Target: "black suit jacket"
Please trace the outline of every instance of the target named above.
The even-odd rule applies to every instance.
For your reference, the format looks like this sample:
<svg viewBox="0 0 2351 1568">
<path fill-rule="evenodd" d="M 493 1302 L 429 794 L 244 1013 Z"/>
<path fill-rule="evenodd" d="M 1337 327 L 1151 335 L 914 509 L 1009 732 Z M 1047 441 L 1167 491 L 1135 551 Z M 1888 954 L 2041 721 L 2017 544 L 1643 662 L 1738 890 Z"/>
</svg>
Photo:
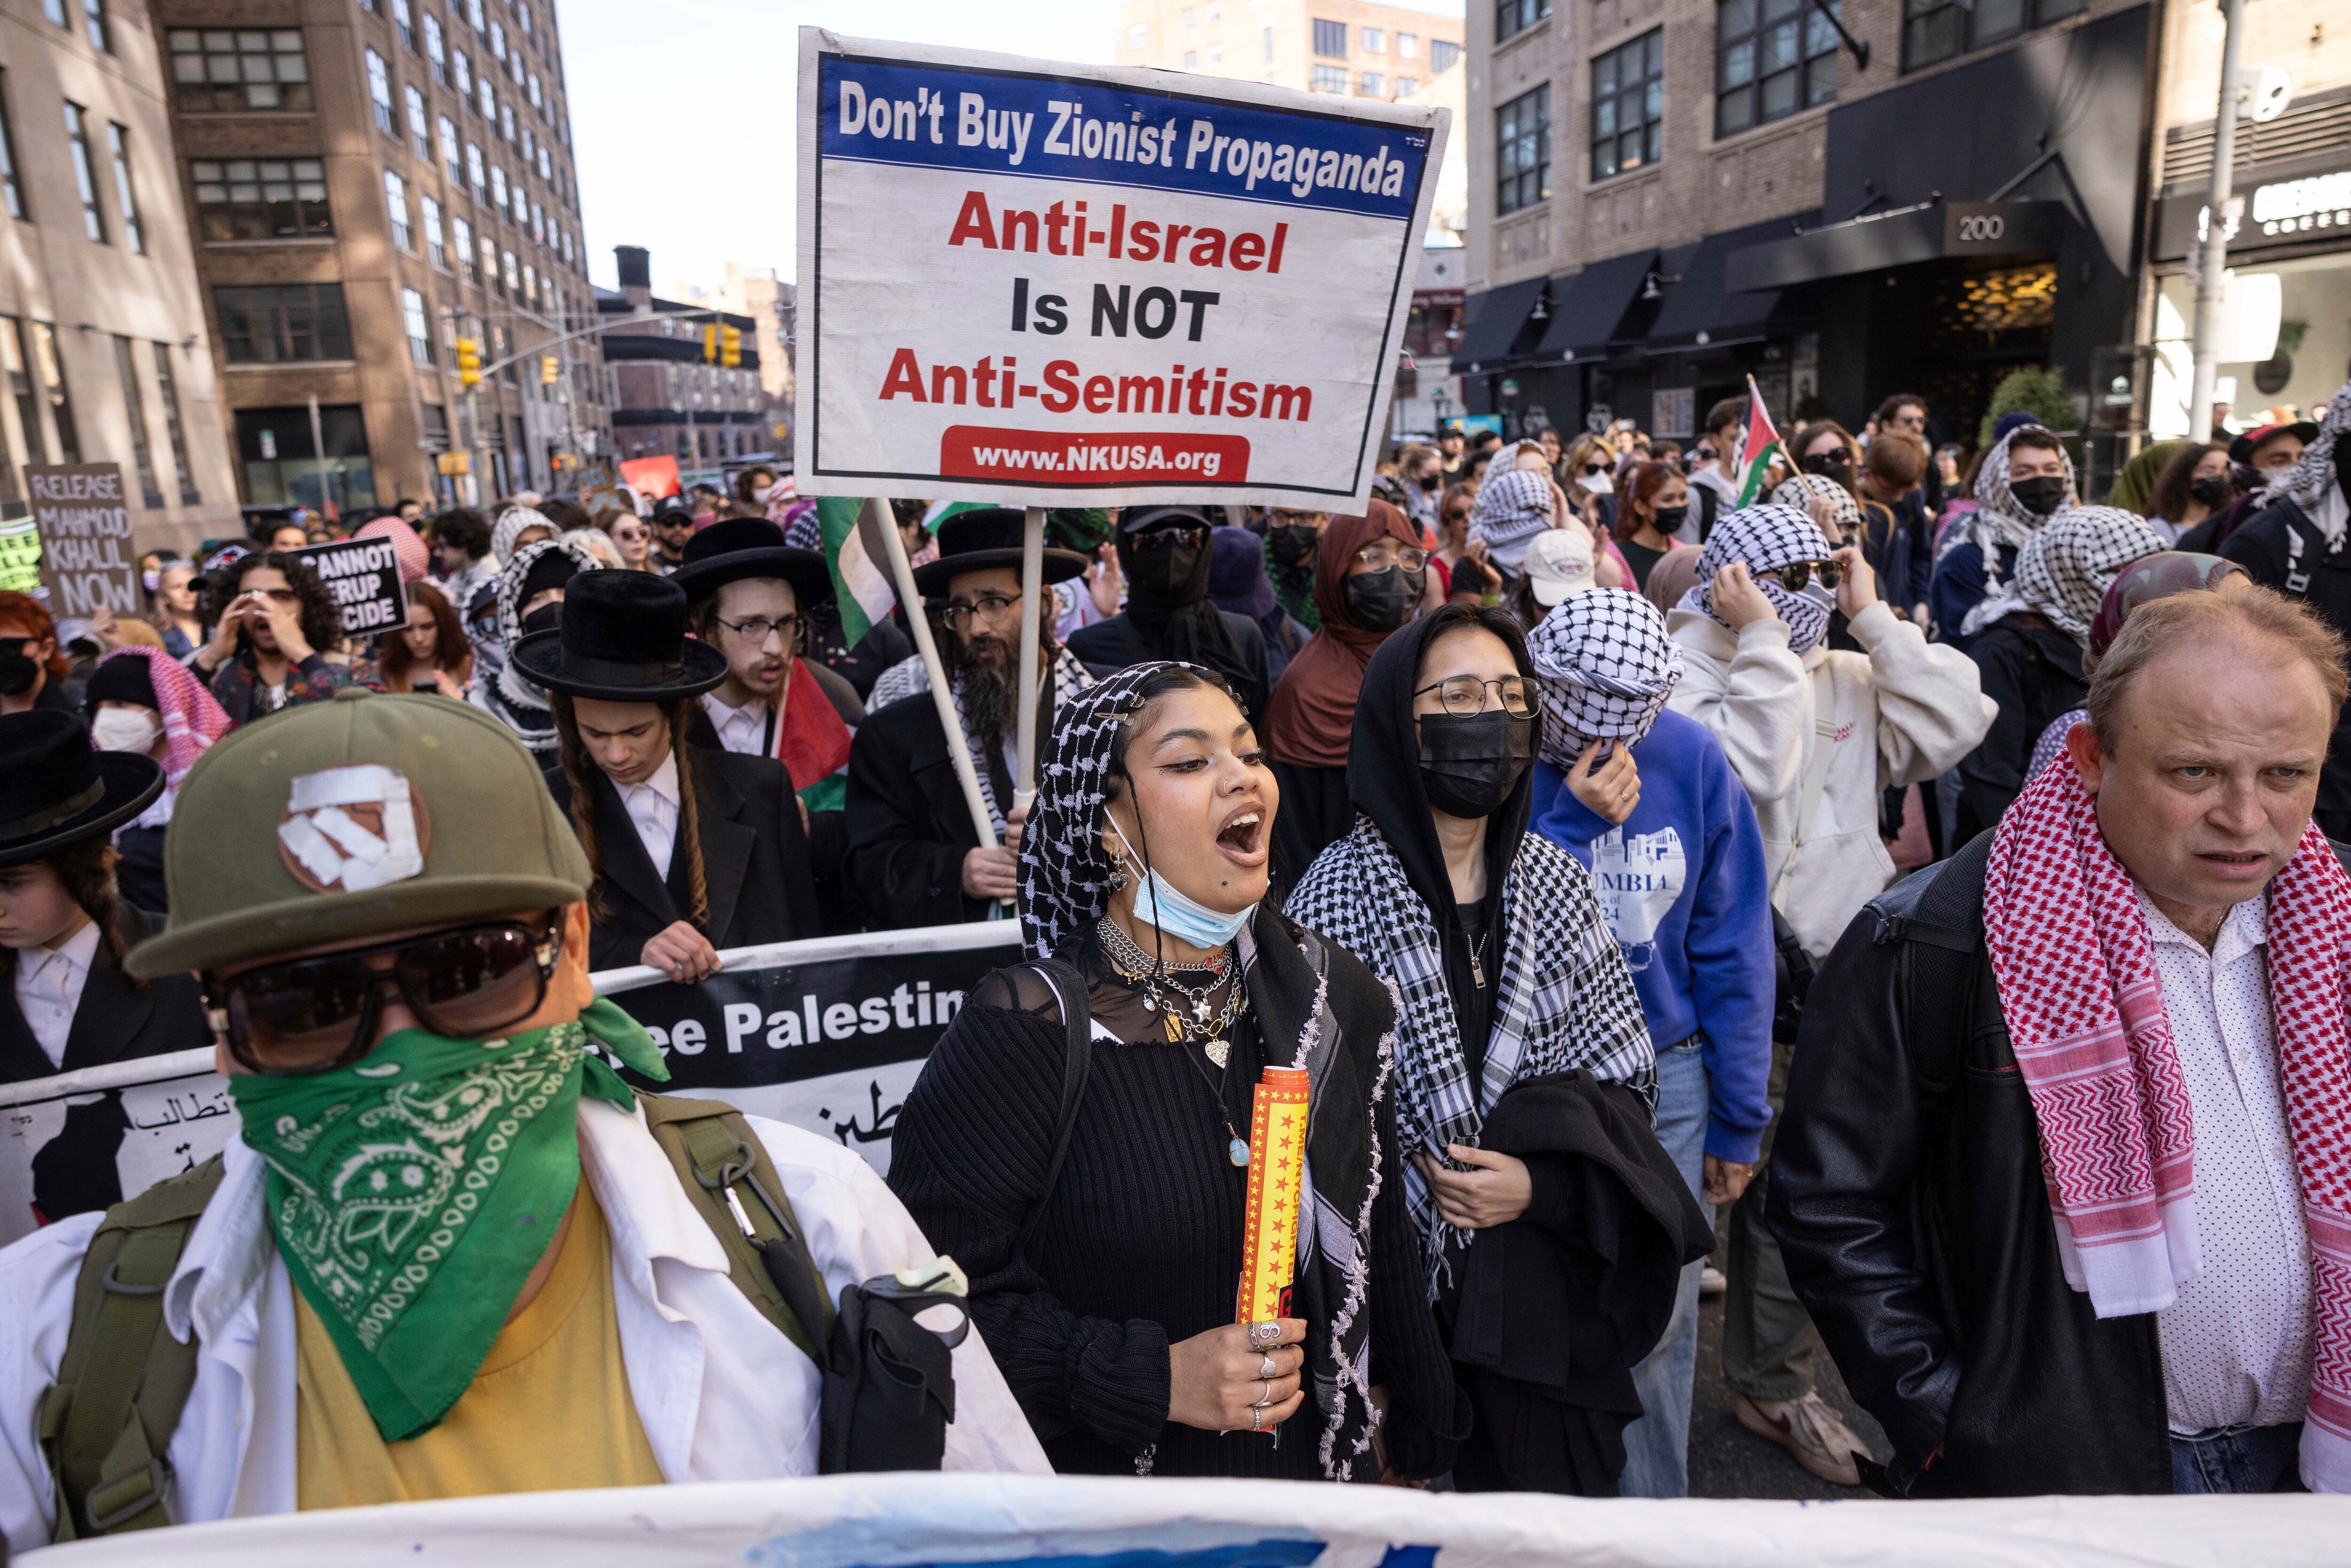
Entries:
<svg viewBox="0 0 2351 1568">
<path fill-rule="evenodd" d="M 810 937 L 823 934 L 809 866 L 810 855 L 782 764 L 770 759 L 695 749 L 690 759 L 709 913 L 704 933 L 716 947 L 726 949 Z M 606 914 L 591 923 L 590 966 L 597 970 L 638 965 L 647 940 L 686 917 L 691 905 L 685 855 L 674 846 L 668 878 L 658 877 L 616 789 L 601 771 L 595 774 L 597 859 Z M 550 793 L 569 814 L 570 783 L 559 767 L 545 772 Z"/>
<path fill-rule="evenodd" d="M 980 920 L 987 914 L 987 901 L 964 896 L 960 869 L 966 853 L 981 843 L 953 766 L 931 694 L 925 690 L 871 713 L 852 745 L 846 793 L 847 846 L 842 873 L 862 894 L 870 924 L 876 929 L 907 928 Z"/>
<path fill-rule="evenodd" d="M 0 988 L 0 1082 L 20 1082 L 72 1071 L 214 1044 L 214 1037 L 193 975 L 175 975 L 137 985 L 119 967 L 100 941 L 68 1034 L 62 1067 L 52 1066 L 31 1030 L 17 1002 L 13 980 Z M 149 917 L 127 903 L 118 902 L 118 928 L 128 944 L 136 945 L 152 933 Z"/>
<path fill-rule="evenodd" d="M 807 935 L 846 935 L 862 928 L 862 903 L 845 876 L 843 864 L 847 845 L 845 813 L 838 810 L 810 811 L 806 828 L 810 872 L 822 921 L 822 930 Z M 691 704 L 684 734 L 687 745 L 704 752 L 730 755 L 721 742 L 705 707 L 698 701 Z M 839 679 L 831 671 L 820 672 L 819 684 L 853 730 L 863 721 L 862 704 L 855 705 L 855 717 L 841 709 L 841 702 L 826 681 Z M 772 719 L 766 738 L 773 743 Z"/>
</svg>

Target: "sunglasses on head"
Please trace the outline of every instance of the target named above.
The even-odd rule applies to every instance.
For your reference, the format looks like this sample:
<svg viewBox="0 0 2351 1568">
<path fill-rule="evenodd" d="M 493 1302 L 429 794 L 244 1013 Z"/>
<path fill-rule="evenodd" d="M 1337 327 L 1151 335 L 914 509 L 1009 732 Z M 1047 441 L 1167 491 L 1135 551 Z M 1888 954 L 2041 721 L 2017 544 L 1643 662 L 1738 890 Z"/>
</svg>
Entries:
<svg viewBox="0 0 2351 1568">
<path fill-rule="evenodd" d="M 225 977 L 204 976 L 205 1002 L 237 1062 L 264 1076 L 300 1076 L 322 1072 L 362 1060 L 372 1050 L 384 992 L 389 988 L 426 1030 L 449 1039 L 492 1036 L 538 1011 L 561 951 L 563 928 L 560 911 L 538 923 L 504 920 L 434 932 L 389 943 L 264 965 Z"/>
<path fill-rule="evenodd" d="M 1793 561 L 1758 574 L 1775 578 L 1791 591 L 1802 591 L 1808 584 L 1816 572 L 1823 585 L 1833 590 L 1839 586 L 1843 572 L 1842 564 L 1833 559 L 1815 561 Z"/>
</svg>

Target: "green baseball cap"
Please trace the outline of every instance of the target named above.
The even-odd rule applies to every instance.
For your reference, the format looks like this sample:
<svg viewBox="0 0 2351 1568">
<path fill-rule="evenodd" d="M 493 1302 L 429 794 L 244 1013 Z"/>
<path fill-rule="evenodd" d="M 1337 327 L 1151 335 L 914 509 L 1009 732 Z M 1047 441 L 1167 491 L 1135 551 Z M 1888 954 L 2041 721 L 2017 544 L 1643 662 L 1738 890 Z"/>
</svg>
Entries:
<svg viewBox="0 0 2351 1568">
<path fill-rule="evenodd" d="M 385 695 L 346 687 L 330 701 L 289 709 L 223 737 L 191 769 L 179 793 L 164 851 L 171 913 L 163 932 L 133 949 L 126 967 L 141 978 L 221 967 L 433 925 L 570 904 L 584 899 L 592 878 L 584 853 L 531 756 L 498 720 L 479 709 L 435 695 Z"/>
</svg>

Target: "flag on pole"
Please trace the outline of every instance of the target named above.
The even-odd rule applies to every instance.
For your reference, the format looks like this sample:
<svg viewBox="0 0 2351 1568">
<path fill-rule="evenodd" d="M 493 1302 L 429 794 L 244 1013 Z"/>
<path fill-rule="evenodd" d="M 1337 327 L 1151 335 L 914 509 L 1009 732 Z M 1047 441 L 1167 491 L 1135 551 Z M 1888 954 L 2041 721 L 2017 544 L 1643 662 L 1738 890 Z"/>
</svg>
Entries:
<svg viewBox="0 0 2351 1568">
<path fill-rule="evenodd" d="M 1771 460 L 1782 453 L 1782 442 L 1751 374 L 1749 379 L 1750 399 L 1746 418 L 1740 432 L 1732 470 L 1739 487 L 1737 506 L 1741 508 L 1752 504 L 1762 485 L 1764 475 Z"/>
<path fill-rule="evenodd" d="M 845 645 L 853 649 L 873 624 L 888 617 L 895 602 L 886 544 L 874 530 L 879 527 L 863 498 L 827 496 L 817 502 L 821 547 L 836 589 Z"/>
</svg>

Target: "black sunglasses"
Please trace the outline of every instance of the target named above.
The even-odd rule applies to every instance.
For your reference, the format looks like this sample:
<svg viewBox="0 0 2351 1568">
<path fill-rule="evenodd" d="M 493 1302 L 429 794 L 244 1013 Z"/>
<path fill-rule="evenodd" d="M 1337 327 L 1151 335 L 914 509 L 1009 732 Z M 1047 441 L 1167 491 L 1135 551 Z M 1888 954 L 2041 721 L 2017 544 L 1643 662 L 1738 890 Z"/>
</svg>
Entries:
<svg viewBox="0 0 2351 1568">
<path fill-rule="evenodd" d="M 1839 586 L 1843 573 L 1842 564 L 1831 559 L 1818 561 L 1794 561 L 1769 570 L 1761 575 L 1774 576 L 1784 587 L 1792 591 L 1802 591 L 1807 585 L 1816 571 L 1824 587 L 1833 590 Z"/>
<path fill-rule="evenodd" d="M 361 1060 L 371 1051 L 383 992 L 390 988 L 429 1032 L 456 1040 L 493 1035 L 531 1015 L 542 1006 L 562 946 L 562 915 L 555 911 L 537 928 L 521 921 L 500 921 L 425 934 L 402 940 L 257 967 L 228 977 L 203 977 L 206 1004 L 237 1062 L 264 1076 L 301 1076 L 322 1072 Z M 370 964 L 389 956 L 388 966 Z"/>
</svg>

